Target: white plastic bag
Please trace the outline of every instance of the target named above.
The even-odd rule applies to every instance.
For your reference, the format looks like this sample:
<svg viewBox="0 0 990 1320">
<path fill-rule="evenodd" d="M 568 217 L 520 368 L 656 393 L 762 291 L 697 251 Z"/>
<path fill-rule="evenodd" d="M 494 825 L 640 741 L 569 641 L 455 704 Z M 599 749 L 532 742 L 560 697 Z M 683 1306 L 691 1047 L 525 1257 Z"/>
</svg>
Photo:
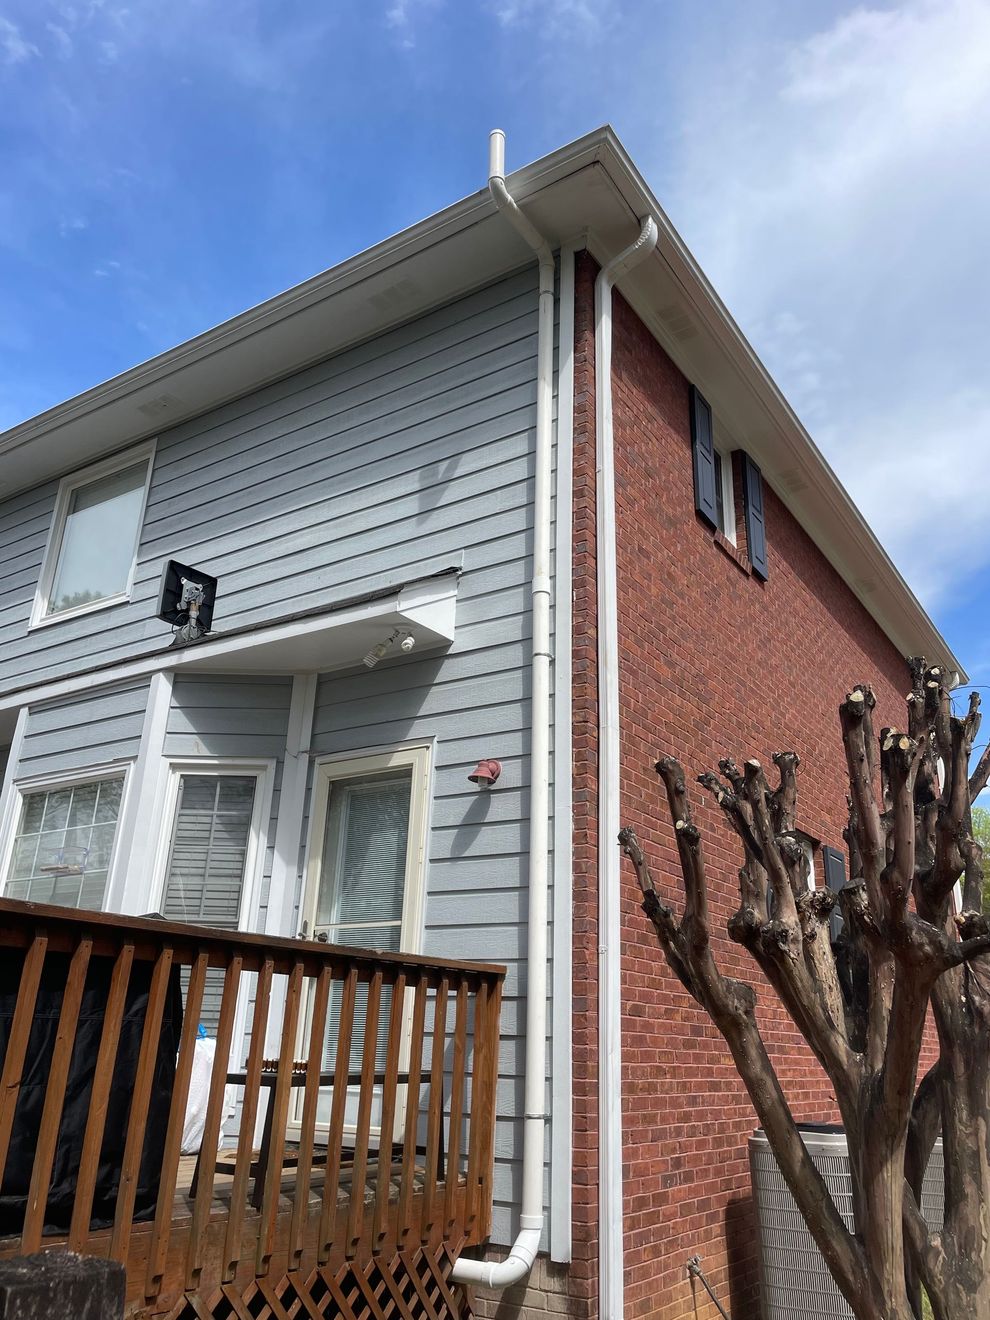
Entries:
<svg viewBox="0 0 990 1320">
<path fill-rule="evenodd" d="M 182 1154 L 196 1154 L 200 1149 L 204 1132 L 211 1079 L 216 1051 L 216 1040 L 206 1037 L 196 1039 L 181 1145 Z M 235 1088 L 228 1085 L 225 1089 L 219 1143 L 223 1141 L 223 1123 L 233 1114 L 235 1107 Z"/>
</svg>

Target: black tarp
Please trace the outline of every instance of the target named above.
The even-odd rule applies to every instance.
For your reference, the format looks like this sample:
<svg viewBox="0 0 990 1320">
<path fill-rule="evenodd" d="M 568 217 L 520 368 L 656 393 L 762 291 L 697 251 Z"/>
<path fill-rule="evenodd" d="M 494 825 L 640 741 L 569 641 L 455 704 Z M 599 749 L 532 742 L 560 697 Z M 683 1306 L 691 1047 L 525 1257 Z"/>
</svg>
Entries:
<svg viewBox="0 0 990 1320">
<path fill-rule="evenodd" d="M 22 1229 L 35 1151 L 69 963 L 69 955 L 49 954 L 45 960 L 0 1194 L 0 1235 L 17 1234 Z M 66 1232 L 71 1219 L 76 1181 L 113 966 L 111 958 L 93 957 L 89 966 L 70 1069 L 45 1218 L 45 1232 Z M 135 961 L 131 971 L 101 1151 L 91 1227 L 105 1227 L 113 1222 L 133 1089 L 150 988 L 153 964 Z M 152 1218 L 155 1208 L 182 1021 L 182 1002 L 179 974 L 173 968 L 165 1004 L 135 1203 L 135 1220 Z M 23 953 L 5 950 L 0 956 L 0 1067 L 6 1054 L 23 966 Z"/>
</svg>

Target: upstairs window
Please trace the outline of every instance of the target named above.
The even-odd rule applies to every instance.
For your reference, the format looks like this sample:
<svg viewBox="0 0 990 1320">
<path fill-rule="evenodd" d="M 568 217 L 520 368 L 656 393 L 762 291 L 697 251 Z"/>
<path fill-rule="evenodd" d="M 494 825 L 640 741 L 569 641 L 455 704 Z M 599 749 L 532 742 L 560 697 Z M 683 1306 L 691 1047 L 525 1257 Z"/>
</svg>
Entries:
<svg viewBox="0 0 990 1320">
<path fill-rule="evenodd" d="M 59 488 L 53 522 L 31 621 L 33 626 L 74 616 L 129 599 L 152 458 L 152 447 L 144 446 L 118 458 L 105 461 L 64 479 Z"/>
</svg>

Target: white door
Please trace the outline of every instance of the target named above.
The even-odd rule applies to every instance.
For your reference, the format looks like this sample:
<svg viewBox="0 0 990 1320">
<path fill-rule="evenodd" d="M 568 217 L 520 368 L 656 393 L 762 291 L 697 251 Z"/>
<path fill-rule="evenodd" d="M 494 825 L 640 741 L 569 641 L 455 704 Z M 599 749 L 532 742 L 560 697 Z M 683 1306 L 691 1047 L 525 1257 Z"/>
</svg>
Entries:
<svg viewBox="0 0 990 1320">
<path fill-rule="evenodd" d="M 304 932 L 310 937 L 336 944 L 386 951 L 418 952 L 421 945 L 429 759 L 428 745 L 338 760 L 323 760 L 316 765 L 309 865 L 303 907 Z M 335 1065 L 342 990 L 338 981 L 331 993 L 322 1062 L 323 1072 L 332 1071 Z M 353 1073 L 361 1069 L 367 1005 L 367 985 L 358 986 L 349 1070 Z M 384 1070 L 392 989 L 384 987 L 378 1016 L 376 1072 Z M 321 1090 L 317 1122 L 324 1128 L 330 1120 L 331 1090 Z M 357 1087 L 350 1087 L 345 1122 L 351 1128 L 357 1115 Z M 372 1114 L 372 1128 L 379 1127 L 381 1088 L 376 1086 Z M 302 1102 L 301 1093 L 295 1096 L 297 1122 Z M 302 1040 L 308 1043 L 308 1023 L 304 1021 Z"/>
</svg>

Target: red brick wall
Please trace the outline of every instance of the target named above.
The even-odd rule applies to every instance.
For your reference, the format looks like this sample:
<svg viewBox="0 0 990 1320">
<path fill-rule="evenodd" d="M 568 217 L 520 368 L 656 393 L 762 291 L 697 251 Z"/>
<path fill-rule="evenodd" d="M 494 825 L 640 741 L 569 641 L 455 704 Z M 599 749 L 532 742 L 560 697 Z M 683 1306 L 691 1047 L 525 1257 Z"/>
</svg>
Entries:
<svg viewBox="0 0 990 1320">
<path fill-rule="evenodd" d="M 768 486 L 764 489 L 770 580 L 759 582 L 723 549 L 694 512 L 687 381 L 618 294 L 614 306 L 613 395 L 616 477 L 623 822 L 633 825 L 677 898 L 677 858 L 653 763 L 664 752 L 682 758 L 690 779 L 728 753 L 740 760 L 791 747 L 801 755 L 799 825 L 824 843 L 841 848 L 845 789 L 836 709 L 854 682 L 872 682 L 878 698 L 878 725 L 899 718 L 908 681 L 906 663 Z M 755 1242 L 746 1147 L 756 1119 L 720 1037 L 666 967 L 639 907 L 635 881 L 623 872 L 623 1082 L 626 1315 L 676 1319 L 717 1315 L 699 1288 L 695 1294 L 685 1275 L 686 1260 L 697 1251 L 720 1298 L 740 1320 L 757 1315 Z M 575 1008 L 575 1272 L 594 1295 L 596 1280 L 595 997 L 591 992 L 596 902 L 595 813 L 594 533 L 593 260 L 581 254 L 577 265 L 575 451 Z M 767 991 L 760 995 L 760 1021 L 798 1119 L 836 1119 L 827 1081 Z M 696 817 L 705 834 L 714 914 L 720 930 L 736 905 L 737 848 L 699 789 Z M 760 981 L 746 954 L 722 936 L 715 950 L 725 971 Z"/>
</svg>

